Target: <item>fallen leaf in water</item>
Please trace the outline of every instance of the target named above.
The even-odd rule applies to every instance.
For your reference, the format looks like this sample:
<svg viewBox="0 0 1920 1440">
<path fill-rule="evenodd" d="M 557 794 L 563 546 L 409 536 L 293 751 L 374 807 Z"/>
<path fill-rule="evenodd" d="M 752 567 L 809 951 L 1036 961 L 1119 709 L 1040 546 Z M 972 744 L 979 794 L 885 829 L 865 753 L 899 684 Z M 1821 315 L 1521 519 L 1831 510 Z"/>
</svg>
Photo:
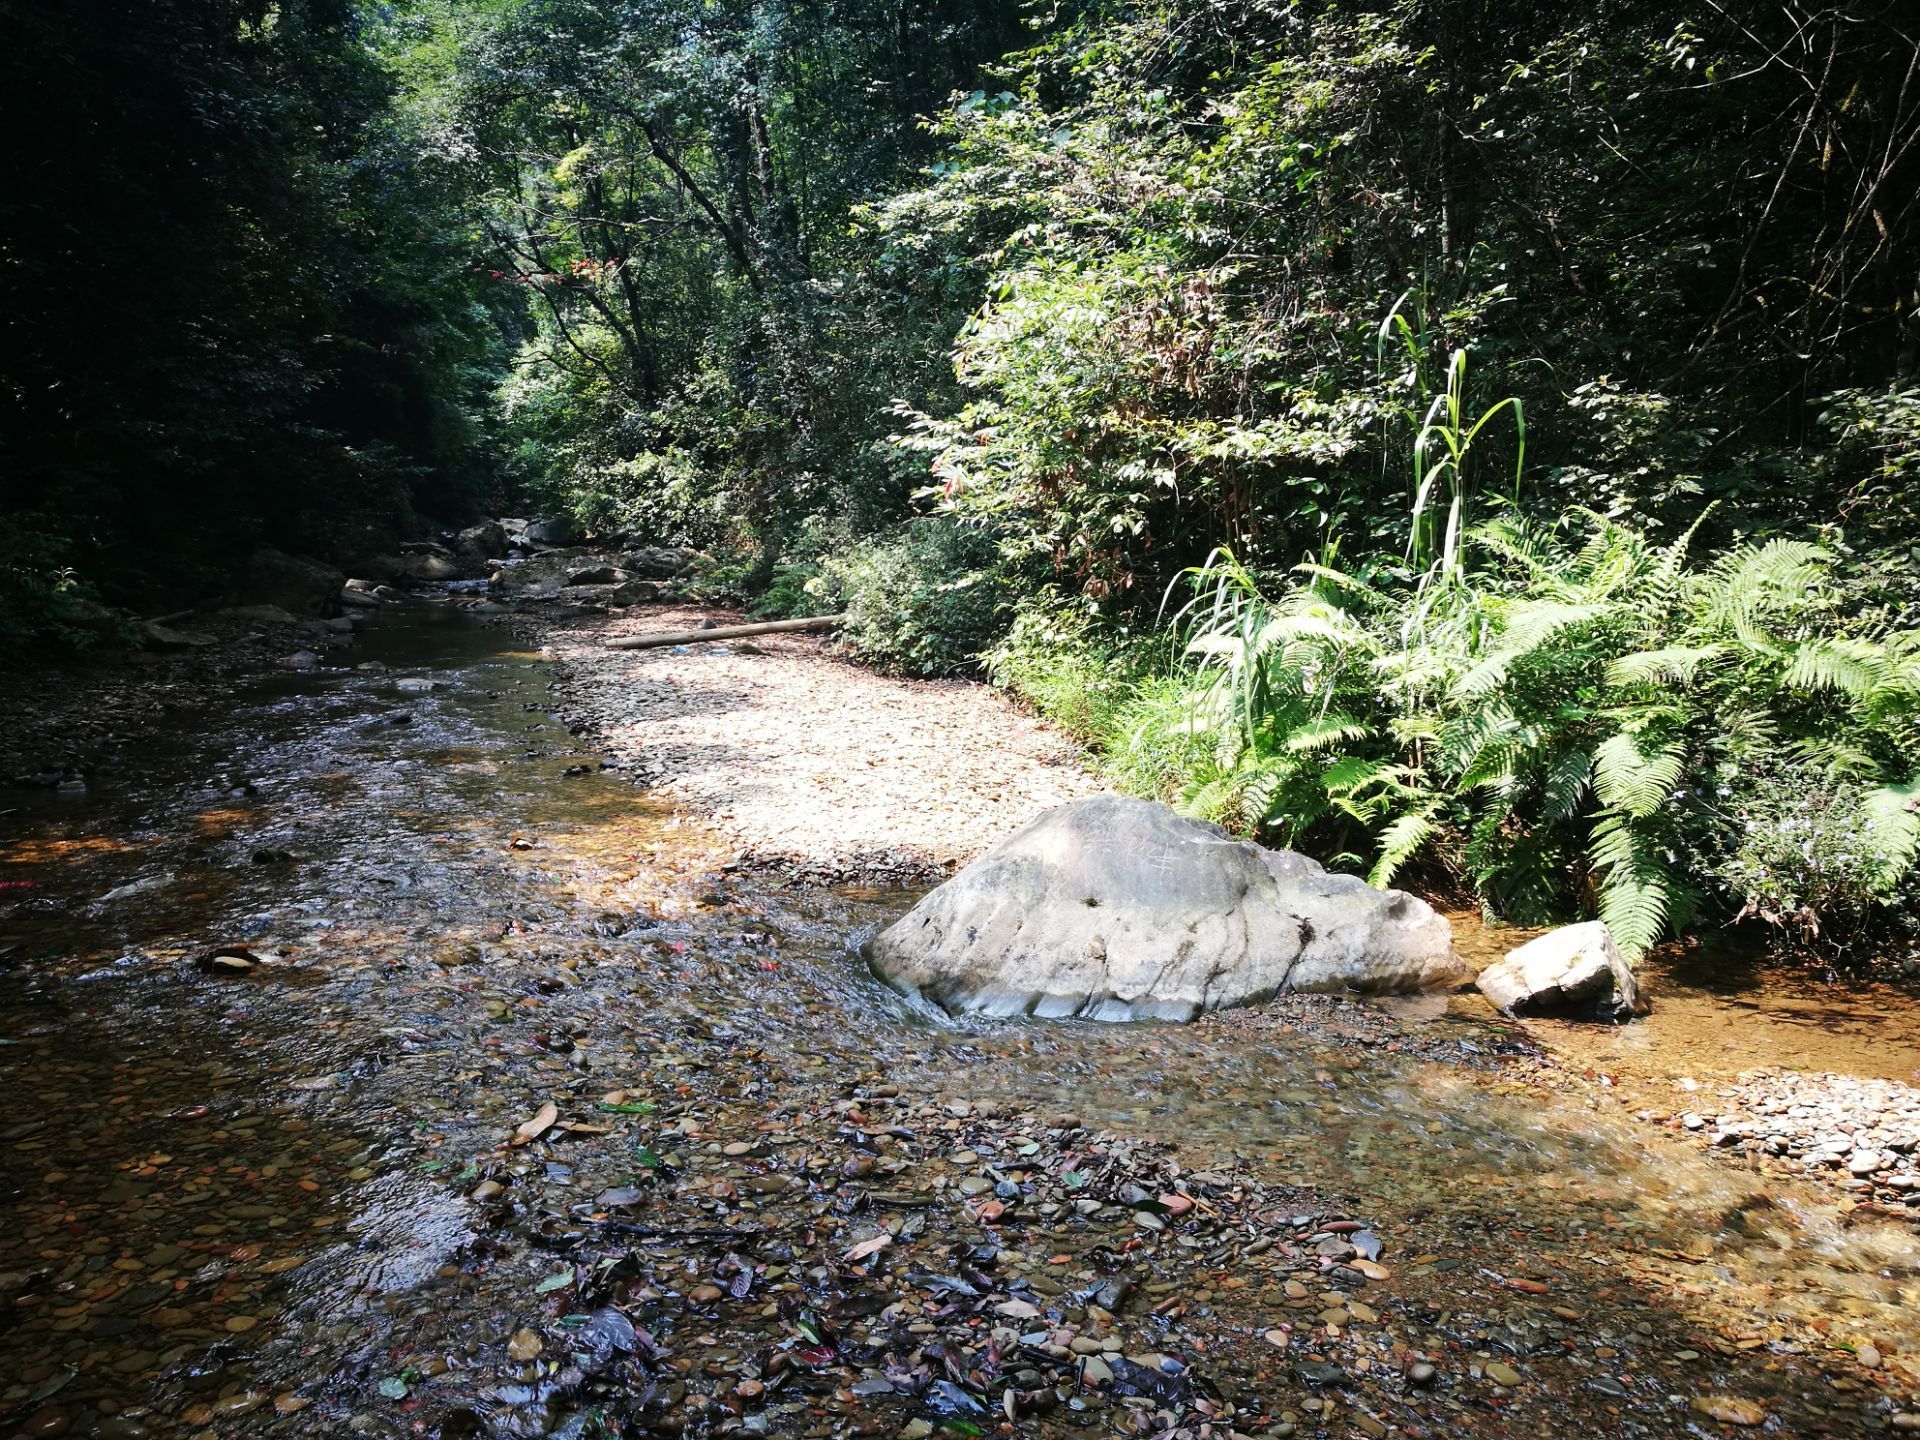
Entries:
<svg viewBox="0 0 1920 1440">
<path fill-rule="evenodd" d="M 1689 1406 L 1694 1412 L 1723 1423 L 1742 1426 L 1758 1426 L 1765 1421 L 1765 1409 L 1756 1401 L 1721 1393 L 1693 1397 Z"/>
<path fill-rule="evenodd" d="M 549 1100 L 536 1113 L 518 1127 L 510 1143 L 515 1146 L 524 1146 L 539 1138 L 555 1125 L 559 1115 L 558 1106 Z"/>
<path fill-rule="evenodd" d="M 882 1234 L 850 1247 L 844 1254 L 844 1261 L 853 1262 L 865 1259 L 877 1254 L 892 1243 L 892 1235 Z"/>
<path fill-rule="evenodd" d="M 630 1091 L 618 1090 L 601 1097 L 598 1103 L 599 1109 L 622 1114 L 648 1114 L 657 1108 L 654 1102 L 630 1099 Z"/>
<path fill-rule="evenodd" d="M 508 1357 L 516 1361 L 525 1361 L 532 1360 L 540 1354 L 544 1347 L 541 1337 L 531 1329 L 522 1327 L 507 1341 L 506 1350 Z"/>
</svg>

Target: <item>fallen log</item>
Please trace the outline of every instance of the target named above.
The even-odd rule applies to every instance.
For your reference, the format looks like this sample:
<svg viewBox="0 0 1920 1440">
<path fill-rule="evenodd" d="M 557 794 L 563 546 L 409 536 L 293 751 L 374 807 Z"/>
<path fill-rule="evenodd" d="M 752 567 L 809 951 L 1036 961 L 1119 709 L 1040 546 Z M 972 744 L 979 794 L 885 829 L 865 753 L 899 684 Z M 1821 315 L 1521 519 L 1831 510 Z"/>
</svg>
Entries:
<svg viewBox="0 0 1920 1440">
<path fill-rule="evenodd" d="M 833 615 L 624 637 L 606 642 L 607 648 L 626 650 L 638 650 L 750 637 L 771 634 L 834 629 L 845 620 L 845 614 Z"/>
</svg>

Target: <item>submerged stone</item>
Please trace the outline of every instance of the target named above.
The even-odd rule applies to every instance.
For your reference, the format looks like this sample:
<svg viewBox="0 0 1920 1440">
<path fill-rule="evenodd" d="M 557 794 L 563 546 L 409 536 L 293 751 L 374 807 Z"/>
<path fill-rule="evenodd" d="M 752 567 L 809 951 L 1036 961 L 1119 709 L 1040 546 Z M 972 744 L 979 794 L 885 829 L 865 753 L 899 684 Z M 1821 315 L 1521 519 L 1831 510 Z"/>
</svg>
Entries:
<svg viewBox="0 0 1920 1440">
<path fill-rule="evenodd" d="M 1414 896 L 1377 889 L 1292 852 L 1266 850 L 1153 802 L 1106 795 L 1077 800 L 1048 811 L 937 889 L 869 944 L 869 960 L 888 983 L 952 1010 L 1109 1020 L 1187 1019 L 1208 1010 L 1263 1001 L 1286 992 L 1397 993 L 1459 983 L 1466 978 L 1446 920 Z"/>
</svg>

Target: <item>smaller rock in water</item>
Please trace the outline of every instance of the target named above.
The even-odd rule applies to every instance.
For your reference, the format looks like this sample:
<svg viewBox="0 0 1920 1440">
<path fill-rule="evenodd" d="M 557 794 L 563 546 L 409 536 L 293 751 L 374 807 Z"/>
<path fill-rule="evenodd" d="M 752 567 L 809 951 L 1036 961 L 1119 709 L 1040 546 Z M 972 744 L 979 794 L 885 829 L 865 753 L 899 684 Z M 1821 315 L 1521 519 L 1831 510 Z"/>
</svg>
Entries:
<svg viewBox="0 0 1920 1440">
<path fill-rule="evenodd" d="M 1725 1424 L 1747 1427 L 1759 1426 L 1765 1422 L 1766 1412 L 1759 1403 L 1746 1398 L 1723 1394 L 1710 1394 L 1693 1397 L 1689 1408 L 1695 1413 Z"/>
<path fill-rule="evenodd" d="M 340 613 L 340 595 L 346 578 L 341 572 L 323 563 L 264 547 L 248 557 L 238 599 L 243 603 L 275 607 L 299 616 L 328 617 Z"/>
<path fill-rule="evenodd" d="M 1497 1008 L 1508 1014 L 1585 1012 L 1620 1019 L 1648 1009 L 1634 975 L 1604 921 L 1595 921 L 1560 928 L 1516 949 L 1481 973 L 1476 984 Z"/>
<path fill-rule="evenodd" d="M 99 897 L 97 903 L 104 904 L 114 904 L 165 890 L 172 881 L 171 875 L 161 874 L 142 878 L 112 889 Z"/>
<path fill-rule="evenodd" d="M 216 644 L 216 638 L 197 631 L 181 630 L 149 620 L 140 622 L 138 627 L 141 637 L 149 649 L 172 650 L 199 648 Z"/>
</svg>

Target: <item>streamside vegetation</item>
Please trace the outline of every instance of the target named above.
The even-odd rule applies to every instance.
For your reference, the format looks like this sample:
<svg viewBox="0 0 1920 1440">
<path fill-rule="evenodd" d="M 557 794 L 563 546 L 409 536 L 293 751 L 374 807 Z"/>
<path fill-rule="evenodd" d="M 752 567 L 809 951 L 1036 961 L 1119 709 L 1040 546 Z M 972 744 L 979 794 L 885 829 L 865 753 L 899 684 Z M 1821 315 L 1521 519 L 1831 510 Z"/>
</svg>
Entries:
<svg viewBox="0 0 1920 1440">
<path fill-rule="evenodd" d="M 1540 3 L 1481 0 L 168 0 L 128 13 L 18 13 L 1 60 L 36 129 L 8 153 L 0 633 L 15 653 L 59 639 L 62 596 L 161 606 L 257 540 L 346 563 L 382 535 L 424 536 L 497 507 L 570 516 L 592 534 L 699 549 L 704 593 L 773 616 L 846 612 L 851 651 L 904 674 L 984 673 L 1089 739 L 1117 783 L 1361 872 L 1459 896 L 1513 922 L 1605 915 L 1629 950 L 1735 919 L 1823 957 L 1915 963 L 1920 573 L 1920 36 L 1899 0 Z"/>
</svg>

